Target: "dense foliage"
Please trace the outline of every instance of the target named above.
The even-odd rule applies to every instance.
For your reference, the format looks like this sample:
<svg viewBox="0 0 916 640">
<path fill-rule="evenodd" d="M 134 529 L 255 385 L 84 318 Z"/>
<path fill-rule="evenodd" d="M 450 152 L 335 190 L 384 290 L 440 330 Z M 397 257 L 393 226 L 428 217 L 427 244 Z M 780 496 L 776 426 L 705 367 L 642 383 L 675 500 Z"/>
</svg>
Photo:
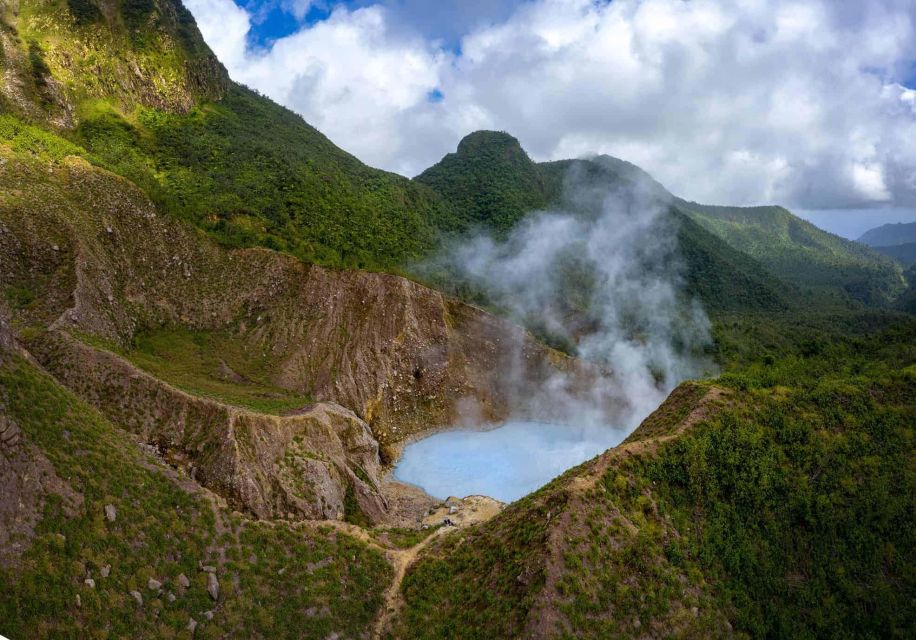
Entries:
<svg viewBox="0 0 916 640">
<path fill-rule="evenodd" d="M 655 485 L 660 509 L 672 517 L 689 542 L 692 553 L 714 581 L 736 627 L 756 637 L 906 637 L 914 628 L 916 617 L 910 604 L 916 592 L 916 531 L 911 527 L 916 513 L 916 470 L 913 466 L 916 417 L 916 326 L 909 321 L 874 337 L 827 343 L 810 357 L 787 356 L 769 364 L 757 363 L 722 381 L 739 391 L 735 405 L 663 449 L 643 470 Z"/>
<path fill-rule="evenodd" d="M 906 243 L 898 244 L 887 246 L 882 246 L 874 247 L 875 251 L 883 254 L 895 259 L 901 263 L 906 267 L 916 264 L 916 242 L 910 242 Z"/>
<path fill-rule="evenodd" d="M 909 637 L 916 625 L 911 603 L 916 595 L 914 429 L 916 419 L 916 322 L 906 317 L 882 314 L 813 315 L 796 324 L 792 316 L 768 314 L 755 318 L 744 316 L 719 335 L 727 373 L 711 384 L 724 387 L 717 407 L 677 438 L 664 440 L 696 405 L 698 386 L 672 397 L 652 420 L 650 430 L 638 429 L 624 453 L 612 452 L 567 474 L 519 502 L 479 530 L 445 540 L 425 554 L 405 578 L 406 605 L 401 633 L 409 637 L 499 638 L 524 636 L 533 627 L 558 637 L 594 638 L 640 635 L 643 629 L 674 637 L 717 637 L 738 633 L 753 637 Z M 597 469 L 604 469 L 595 489 L 579 489 Z M 760 329 L 761 339 L 743 333 Z"/>
<path fill-rule="evenodd" d="M 475 228 L 485 228 L 501 233 L 507 232 L 528 212 L 548 205 L 555 194 L 549 191 L 544 177 L 513 136 L 503 132 L 479 131 L 467 136 L 460 142 L 456 153 L 451 153 L 416 177 L 415 181 L 429 186 L 450 203 L 456 214 L 456 219 L 449 230 L 465 230 Z"/>
<path fill-rule="evenodd" d="M 916 243 L 916 222 L 902 223 L 885 224 L 871 229 L 862 234 L 858 239 L 858 242 L 874 247 L 886 247 L 909 243 Z"/>
<path fill-rule="evenodd" d="M 391 268 L 423 254 L 435 241 L 434 223 L 443 219 L 447 212 L 434 193 L 399 176 L 369 168 L 342 151 L 296 115 L 237 85 L 218 103 L 201 105 L 185 115 L 142 109 L 130 120 L 112 109 L 98 108 L 77 130 L 78 139 L 103 165 L 141 185 L 165 210 L 194 223 L 231 246 L 263 245 L 326 265 L 371 268 Z"/>
<path fill-rule="evenodd" d="M 795 216 L 782 207 L 722 207 L 679 201 L 678 206 L 705 227 L 728 242 L 732 246 L 761 262 L 773 274 L 808 291 L 809 295 L 826 292 L 843 292 L 856 299 L 871 305 L 887 304 L 900 294 L 904 286 L 899 267 L 894 261 L 861 244 L 830 234 Z"/>
</svg>

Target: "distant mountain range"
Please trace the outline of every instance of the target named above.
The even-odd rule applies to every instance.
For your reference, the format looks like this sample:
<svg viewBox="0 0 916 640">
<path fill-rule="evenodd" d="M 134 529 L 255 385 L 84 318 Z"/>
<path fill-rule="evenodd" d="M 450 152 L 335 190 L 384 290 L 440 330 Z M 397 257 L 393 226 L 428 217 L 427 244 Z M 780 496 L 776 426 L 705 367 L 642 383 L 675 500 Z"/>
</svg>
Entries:
<svg viewBox="0 0 916 640">
<path fill-rule="evenodd" d="M 872 247 L 874 250 L 897 260 L 905 266 L 916 264 L 916 222 L 909 223 L 890 223 L 868 230 L 857 241 Z"/>
<path fill-rule="evenodd" d="M 857 241 L 872 247 L 884 247 L 893 246 L 911 243 L 916 243 L 916 222 L 908 223 L 891 223 L 882 225 L 871 229 L 862 234 Z"/>
</svg>

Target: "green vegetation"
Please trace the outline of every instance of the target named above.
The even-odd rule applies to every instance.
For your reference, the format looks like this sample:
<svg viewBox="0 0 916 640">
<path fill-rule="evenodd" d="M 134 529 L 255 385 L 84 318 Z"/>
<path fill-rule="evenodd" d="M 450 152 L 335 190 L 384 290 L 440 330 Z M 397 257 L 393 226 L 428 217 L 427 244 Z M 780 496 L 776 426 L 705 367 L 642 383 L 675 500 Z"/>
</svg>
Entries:
<svg viewBox="0 0 916 640">
<path fill-rule="evenodd" d="M 594 187 L 642 206 L 671 206 L 680 228 L 680 247 L 687 261 L 688 293 L 699 296 L 711 312 L 749 308 L 773 310 L 786 307 L 786 297 L 817 296 L 819 305 L 845 306 L 850 298 L 875 306 L 886 306 L 902 293 L 905 285 L 899 265 L 869 248 L 824 232 L 780 207 L 719 207 L 703 205 L 676 198 L 644 171 L 627 162 L 607 156 L 543 163 L 532 163 L 516 139 L 504 133 L 479 131 L 464 138 L 456 151 L 415 178 L 438 192 L 456 210 L 460 230 L 481 227 L 501 235 L 509 231 L 531 210 L 555 206 L 574 211 L 580 210 Z M 710 233 L 712 237 L 699 235 L 696 223 Z"/>
<path fill-rule="evenodd" d="M 251 409 L 263 413 L 279 414 L 301 408 L 311 402 L 310 398 L 273 385 L 269 382 L 277 364 L 273 355 L 256 349 L 226 332 L 193 331 L 180 328 L 170 328 L 138 335 L 132 348 L 122 354 L 132 363 L 156 377 L 192 394 Z"/>
<path fill-rule="evenodd" d="M 533 604 L 537 586 L 542 585 L 545 579 L 542 563 L 546 553 L 549 525 L 547 514 L 560 508 L 560 504 L 547 500 L 536 502 L 530 497 L 517 501 L 490 524 L 441 537 L 434 545 L 435 553 L 425 555 L 406 574 L 402 589 L 406 604 L 396 636 L 419 638 L 472 638 L 523 637 L 524 617 Z"/>
<path fill-rule="evenodd" d="M 913 630 L 916 618 L 909 604 L 916 590 L 916 538 L 912 526 L 916 496 L 913 429 L 916 424 L 915 326 L 911 323 L 872 338 L 831 344 L 815 357 L 786 356 L 769 366 L 761 362 L 722 382 L 744 391 L 739 403 L 667 446 L 641 470 L 654 483 L 660 510 L 669 515 L 683 533 L 687 547 L 717 586 L 722 606 L 731 611 L 734 625 L 755 637 L 904 637 Z"/>
<path fill-rule="evenodd" d="M 752 312 L 785 310 L 796 306 L 799 295 L 798 290 L 774 277 L 752 258 L 722 242 L 685 215 L 675 210 L 671 212 L 678 226 L 679 251 L 684 263 L 684 292 L 701 300 L 706 310 L 714 319 L 723 314 L 738 312 Z"/>
<path fill-rule="evenodd" d="M 901 293 L 904 285 L 900 268 L 890 259 L 861 244 L 830 234 L 795 216 L 782 207 L 719 207 L 679 201 L 678 206 L 702 225 L 737 249 L 759 261 L 773 274 L 800 287 L 808 289 L 808 295 L 818 292 L 832 293 L 843 292 L 853 298 L 874 306 L 886 305 Z"/>
<path fill-rule="evenodd" d="M 916 222 L 909 223 L 899 223 L 885 224 L 867 231 L 858 238 L 858 242 L 874 247 L 887 247 L 910 243 L 916 243 Z"/>
<path fill-rule="evenodd" d="M 442 525 L 436 525 L 424 529 L 420 528 L 409 528 L 391 527 L 375 529 L 372 533 L 378 539 L 381 544 L 401 549 L 406 549 L 415 546 L 433 534 Z"/>
<path fill-rule="evenodd" d="M 7 145 L 15 152 L 20 153 L 46 161 L 61 161 L 66 157 L 72 155 L 76 156 L 85 155 L 85 150 L 78 146 L 40 127 L 28 124 L 16 117 L 8 114 L 0 114 L 0 141 Z"/>
<path fill-rule="evenodd" d="M 228 246 L 265 246 L 332 267 L 391 268 L 421 256 L 435 244 L 435 226 L 447 215 L 444 207 L 434 193 L 399 176 L 369 168 L 342 151 L 295 114 L 237 85 L 218 103 L 205 103 L 182 115 L 146 108 L 128 116 L 101 104 L 88 113 L 77 131 L 77 139 L 101 165 L 138 183 L 164 210 L 199 226 Z"/>
<path fill-rule="evenodd" d="M 910 602 L 916 593 L 916 541 L 911 524 L 916 507 L 916 476 L 912 467 L 916 416 L 916 321 L 900 316 L 867 314 L 845 318 L 858 332 L 828 317 L 803 320 L 795 332 L 779 335 L 793 320 L 785 315 L 745 319 L 745 326 L 763 329 L 763 339 L 723 353 L 728 371 L 714 384 L 726 386 L 723 398 L 682 436 L 656 445 L 652 440 L 676 428 L 696 402 L 701 386 L 687 386 L 630 439 L 630 456 L 613 451 L 568 473 L 477 529 L 437 541 L 408 572 L 404 585 L 406 608 L 399 631 L 404 637 L 515 638 L 535 628 L 567 638 L 639 635 L 641 629 L 656 629 L 669 636 L 714 637 L 737 632 L 753 637 L 907 637 L 916 623 Z M 732 326 L 721 335 L 728 343 L 742 330 Z M 601 474 L 593 488 L 581 483 L 597 471 Z"/>
<path fill-rule="evenodd" d="M 577 212 L 597 184 L 667 209 L 677 227 L 686 293 L 701 299 L 713 320 L 715 354 L 725 373 L 715 381 L 685 386 L 619 451 L 574 469 L 483 525 L 435 538 L 405 579 L 399 637 L 501 638 L 554 633 L 560 637 L 657 636 L 716 637 L 733 631 L 753 637 L 906 637 L 915 630 L 916 566 L 914 439 L 916 420 L 916 321 L 900 313 L 868 310 L 859 303 L 916 312 L 916 274 L 868 249 L 823 232 L 778 207 L 711 207 L 675 199 L 637 167 L 610 157 L 535 164 L 507 133 L 477 132 L 413 181 L 364 166 L 294 114 L 231 82 L 200 37 L 190 13 L 176 0 L 125 0 L 105 7 L 95 0 L 20 1 L 18 13 L 1 8 L 3 37 L 21 50 L 3 50 L 11 79 L 0 93 L 0 141 L 12 185 L 0 192 L 2 208 L 39 238 L 59 242 L 54 226 L 72 219 L 58 215 L 99 196 L 98 185 L 66 158 L 74 155 L 131 180 L 164 211 L 232 247 L 265 246 L 325 265 L 398 271 L 458 235 L 482 229 L 503 237 L 532 210 L 557 204 Z M 253 522 L 217 507 L 192 484 L 139 451 L 134 440 L 26 361 L 0 353 L 0 411 L 22 430 L 21 454 L 32 469 L 54 469 L 42 476 L 35 529 L 16 565 L 0 565 L 0 632 L 13 637 L 188 637 L 189 617 L 201 623 L 195 637 L 365 636 L 393 572 L 380 552 L 331 528 Z M 263 412 L 281 413 L 307 405 L 310 399 L 273 384 L 280 355 L 267 352 L 231 333 L 168 328 L 140 333 L 127 350 L 95 341 L 186 392 Z M 72 252 L 84 251 L 84 276 L 92 277 L 92 247 L 114 241 L 144 262 L 138 238 L 111 239 L 87 218 L 72 217 L 80 247 L 35 244 L 40 274 L 12 263 L 0 305 L 15 313 L 18 328 L 58 317 L 72 305 Z M 500 312 L 507 307 L 444 272 L 429 277 L 434 285 Z M 370 532 L 383 544 L 401 549 L 419 543 L 434 530 L 381 529 Z M 569 313 L 585 313 L 589 280 L 570 261 Z M 369 525 L 349 484 L 343 514 L 354 525 Z M 215 565 L 221 586 L 220 600 L 211 601 L 200 565 Z M 139 192 L 112 189 L 121 206 L 137 208 Z M 660 442 L 698 409 L 700 417 L 681 436 Z M 120 290 L 111 292 L 111 306 L 145 304 Z M 541 338 L 569 352 L 574 346 L 540 329 Z M 105 520 L 104 505 L 117 506 L 117 520 Z M 713 388 L 722 395 L 715 406 L 703 404 Z M 189 589 L 176 586 L 181 572 L 193 579 Z M 568 178 L 584 188 L 564 196 Z M 164 583 L 162 592 L 146 587 L 151 577 Z M 137 278 L 156 277 L 137 265 Z M 160 325 L 150 304 L 149 325 Z"/>
<path fill-rule="evenodd" d="M 185 629 L 191 617 L 199 622 L 197 638 L 246 637 L 300 638 L 304 628 L 323 638 L 333 633 L 357 637 L 373 620 L 392 571 L 383 556 L 355 539 L 329 529 L 259 524 L 217 508 L 202 494 L 190 493 L 142 454 L 130 438 L 30 364 L 18 358 L 10 358 L 0 365 L 0 403 L 4 414 L 18 425 L 27 441 L 49 459 L 58 475 L 82 498 L 78 503 L 48 494 L 30 547 L 15 567 L 0 565 L 0 633 L 13 638 L 84 637 L 191 638 Z M 214 603 L 206 591 L 206 576 L 197 563 L 215 566 L 220 585 L 219 601 Z M 103 511 L 107 503 L 117 507 L 116 521 L 108 522 Z M 162 593 L 147 588 L 150 577 L 163 582 Z M 181 572 L 192 580 L 188 590 L 177 585 Z M 131 589 L 141 592 L 144 603 L 140 606 L 130 594 Z M 210 609 L 215 613 L 211 623 L 202 614 Z M 95 580 L 94 588 L 83 583 L 90 576 Z M 112 568 L 106 578 L 101 570 L 108 564 Z"/>
<path fill-rule="evenodd" d="M 898 261 L 907 268 L 916 264 L 916 242 L 910 242 L 888 246 L 884 246 L 874 247 L 874 250 Z"/>
<path fill-rule="evenodd" d="M 510 230 L 527 212 L 549 205 L 554 194 L 549 193 L 544 178 L 514 137 L 504 132 L 479 131 L 466 136 L 459 144 L 456 153 L 451 153 L 416 177 L 415 181 L 429 186 L 450 203 L 456 215 L 455 221 L 448 225 L 448 231 L 464 231 L 478 226 L 504 233 Z"/>
<path fill-rule="evenodd" d="M 103 16 L 97 5 L 91 0 L 67 0 L 67 5 L 77 24 L 81 26 L 100 21 Z"/>
</svg>

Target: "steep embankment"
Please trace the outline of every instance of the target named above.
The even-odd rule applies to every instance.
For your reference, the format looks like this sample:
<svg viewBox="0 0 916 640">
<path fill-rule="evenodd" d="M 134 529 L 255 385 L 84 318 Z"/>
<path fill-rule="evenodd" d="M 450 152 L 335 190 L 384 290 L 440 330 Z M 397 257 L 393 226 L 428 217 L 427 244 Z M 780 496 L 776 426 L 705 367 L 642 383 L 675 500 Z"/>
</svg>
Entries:
<svg viewBox="0 0 916 640">
<path fill-rule="evenodd" d="M 0 329 L 0 500 L 0 632 L 9 638 L 97 637 L 244 637 L 301 638 L 305 628 L 316 637 L 359 637 L 371 626 L 393 573 L 382 551 L 338 529 L 250 521 L 227 509 L 218 498 L 164 465 L 113 423 L 53 380 L 15 349 L 4 324 Z"/>
<path fill-rule="evenodd" d="M 505 416 L 521 398 L 516 380 L 536 381 L 558 369 L 573 370 L 580 365 L 536 343 L 524 330 L 405 279 L 381 274 L 330 271 L 266 250 L 226 251 L 184 225 L 163 217 L 134 185 L 67 153 L 71 148 L 27 126 L 19 129 L 18 143 L 32 153 L 0 145 L 0 182 L 8 187 L 0 196 L 0 283 L 17 325 L 44 366 L 111 417 L 197 472 L 204 483 L 250 511 L 265 516 L 334 517 L 356 511 L 376 521 L 385 508 L 377 487 L 380 463 L 376 440 L 386 445 L 456 418 L 458 407 L 492 420 Z M 208 334 L 217 344 L 221 335 L 268 361 L 264 375 L 276 388 L 345 407 L 319 406 L 289 417 L 265 416 L 227 405 L 225 400 L 196 398 L 134 368 L 129 361 L 136 338 L 174 326 Z M 250 382 L 227 367 L 209 373 L 243 389 Z M 126 356 L 127 360 L 79 342 L 78 337 Z M 306 487 L 295 478 L 307 476 Z"/>
</svg>

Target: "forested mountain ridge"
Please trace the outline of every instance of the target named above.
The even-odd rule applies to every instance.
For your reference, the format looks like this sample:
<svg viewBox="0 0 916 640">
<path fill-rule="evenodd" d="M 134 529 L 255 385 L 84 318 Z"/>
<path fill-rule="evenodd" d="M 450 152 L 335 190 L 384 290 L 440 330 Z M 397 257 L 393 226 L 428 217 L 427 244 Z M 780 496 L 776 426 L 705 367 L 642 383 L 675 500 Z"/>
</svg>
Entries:
<svg viewBox="0 0 916 640">
<path fill-rule="evenodd" d="M 72 145 L 68 150 L 139 184 L 162 209 L 199 227 L 229 246 L 267 246 L 324 265 L 393 269 L 428 252 L 435 244 L 439 227 L 449 227 L 449 210 L 435 193 L 400 176 L 370 168 L 337 147 L 298 116 L 230 80 L 201 37 L 193 18 L 178 0 L 57 0 L 50 2 L 23 0 L 0 7 L 0 34 L 7 80 L 0 86 L 4 137 L 24 140 L 33 134 L 23 133 L 23 126 L 43 126 Z"/>
<path fill-rule="evenodd" d="M 501 233 L 521 219 L 528 210 L 548 208 L 552 206 L 571 207 L 576 205 L 563 201 L 571 180 L 576 180 L 574 191 L 598 180 L 611 185 L 638 185 L 646 200 L 678 209 L 732 247 L 759 262 L 771 275 L 806 289 L 835 296 L 847 295 L 868 304 L 887 305 L 902 293 L 906 285 L 899 267 L 891 260 L 875 251 L 821 230 L 781 207 L 728 207 L 701 205 L 675 197 L 643 170 L 628 162 L 607 156 L 539 163 L 530 160 L 516 139 L 502 132 L 477 132 L 466 137 L 458 146 L 458 150 L 415 178 L 433 188 L 447 200 L 454 202 L 475 225 Z"/>
<path fill-rule="evenodd" d="M 607 156 L 536 164 L 508 134 L 473 133 L 452 158 L 413 180 L 367 167 L 290 111 L 229 80 L 179 0 L 14 0 L 0 5 L 0 488 L 0 633 L 11 638 L 229 638 L 912 637 L 914 629 L 916 319 L 883 307 L 894 282 L 880 262 L 835 245 L 836 257 L 818 272 L 790 235 L 785 259 L 746 241 L 783 233 L 783 213 L 736 219 L 676 199 L 637 166 Z M 655 209 L 673 230 L 677 295 L 701 302 L 711 318 L 702 356 L 719 368 L 713 379 L 684 382 L 626 441 L 511 505 L 482 513 L 390 483 L 386 473 L 408 439 L 469 420 L 476 426 L 502 420 L 535 398 L 518 380 L 581 385 L 607 372 L 549 347 L 520 326 L 450 296 L 448 279 L 437 290 L 387 272 L 411 270 L 446 245 L 482 231 L 506 238 L 535 209 L 557 206 L 588 215 L 570 181 Z M 790 258 L 821 279 L 791 283 L 776 273 Z M 821 235 L 801 229 L 815 256 L 834 255 Z M 849 268 L 867 285 L 847 292 Z M 916 313 L 913 288 L 897 304 Z M 649 337 L 635 331 L 627 347 L 639 349 Z"/>
<path fill-rule="evenodd" d="M 916 223 L 893 223 L 883 225 L 869 230 L 862 234 L 856 241 L 873 247 L 885 247 L 911 243 L 916 243 Z"/>
</svg>

